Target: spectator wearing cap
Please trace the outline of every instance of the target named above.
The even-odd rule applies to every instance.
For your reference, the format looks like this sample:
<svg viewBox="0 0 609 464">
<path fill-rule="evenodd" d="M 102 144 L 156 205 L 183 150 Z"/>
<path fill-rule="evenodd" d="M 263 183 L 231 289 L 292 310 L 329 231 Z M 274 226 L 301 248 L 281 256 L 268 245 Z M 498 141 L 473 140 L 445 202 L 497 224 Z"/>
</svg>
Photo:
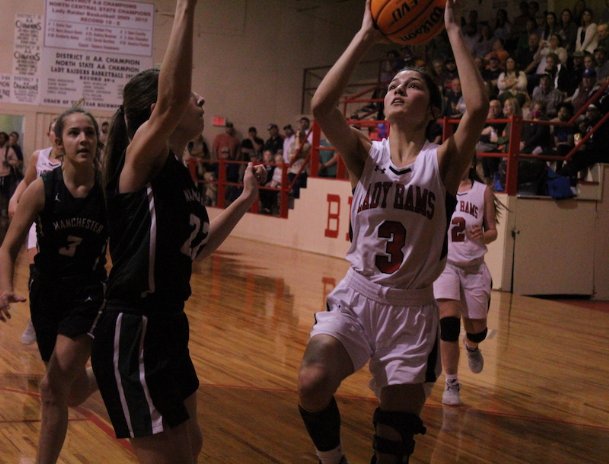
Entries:
<svg viewBox="0 0 609 464">
<path fill-rule="evenodd" d="M 581 150 L 577 151 L 571 160 L 566 163 L 560 174 L 571 177 L 573 185 L 579 172 L 597 163 L 605 163 L 609 162 L 609 150 L 606 149 L 609 144 L 609 119 L 599 127 L 591 136 L 584 145 Z M 582 136 L 593 129 L 604 115 L 596 105 L 592 104 L 587 107 L 584 119 L 580 125 Z"/>
<path fill-rule="evenodd" d="M 253 126 L 248 128 L 248 137 L 244 139 L 241 143 L 241 150 L 242 156 L 244 161 L 255 160 L 260 160 L 262 157 L 262 150 L 264 142 L 257 134 L 257 128 Z"/>
<path fill-rule="evenodd" d="M 607 49 L 603 46 L 599 45 L 594 52 L 594 57 L 596 62 L 597 80 L 599 83 L 605 81 L 609 76 L 609 62 L 607 59 Z"/>
<path fill-rule="evenodd" d="M 294 143 L 296 138 L 295 133 L 291 124 L 288 124 L 283 127 L 284 134 L 283 143 L 283 157 L 285 164 L 289 163 L 290 159 L 290 154 L 292 151 L 292 146 Z"/>
<path fill-rule="evenodd" d="M 592 54 L 598 45 L 597 26 L 593 19 L 593 14 L 591 9 L 585 8 L 582 13 L 581 19 L 581 23 L 577 31 L 575 46 L 575 51 L 586 51 Z"/>
<path fill-rule="evenodd" d="M 279 133 L 279 129 L 276 123 L 270 123 L 267 127 L 269 134 L 269 138 L 265 141 L 264 145 L 263 150 L 269 150 L 273 155 L 278 152 L 283 150 L 283 138 Z"/>
<path fill-rule="evenodd" d="M 576 112 L 586 104 L 586 103 L 599 87 L 596 78 L 596 72 L 593 68 L 588 68 L 583 71 L 582 80 L 580 84 L 573 94 L 569 97 L 566 100 L 572 103 Z"/>
</svg>

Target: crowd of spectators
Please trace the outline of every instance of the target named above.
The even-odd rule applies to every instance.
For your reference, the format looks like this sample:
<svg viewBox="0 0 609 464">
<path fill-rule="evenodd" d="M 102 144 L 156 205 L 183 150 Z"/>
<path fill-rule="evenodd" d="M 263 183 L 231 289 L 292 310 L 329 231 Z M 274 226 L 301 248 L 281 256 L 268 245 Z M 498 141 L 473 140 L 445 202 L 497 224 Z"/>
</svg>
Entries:
<svg viewBox="0 0 609 464">
<path fill-rule="evenodd" d="M 578 136 L 583 138 L 600 118 L 593 120 L 586 108 L 591 98 L 609 79 L 609 0 L 596 12 L 580 0 L 571 8 L 565 8 L 559 12 L 541 11 L 537 1 L 520 1 L 518 15 L 511 19 L 505 9 L 498 9 L 494 19 L 479 20 L 477 9 L 466 12 L 462 26 L 466 43 L 480 69 L 491 103 L 488 119 L 500 119 L 516 115 L 525 120 L 520 135 L 519 153 L 563 156 L 571 151 Z M 466 110 L 462 97 L 461 86 L 445 33 L 437 36 L 424 46 L 406 47 L 388 52 L 381 69 L 397 70 L 406 65 L 425 66 L 444 95 L 444 117 L 459 119 Z M 589 154 L 599 145 L 593 139 L 603 139 L 608 124 L 604 124 L 580 149 L 577 163 L 569 163 L 563 168 L 561 163 L 549 163 L 563 171 L 576 181 L 577 172 L 587 168 L 593 162 L 609 162 L 609 152 Z M 478 148 L 479 152 L 508 151 L 510 128 L 507 124 L 490 123 L 483 132 Z M 482 158 L 479 164 L 488 183 L 493 183 L 501 174 L 500 158 Z M 565 115 L 581 114 L 572 128 L 565 128 Z M 527 177 L 526 166 L 535 166 L 534 172 L 542 172 L 538 167 L 546 162 L 522 162 L 525 167 L 523 178 Z M 607 108 L 597 104 L 600 117 L 607 112 Z M 589 162 L 583 162 L 583 153 L 587 153 Z M 547 126 L 547 121 L 558 123 Z"/>
<path fill-rule="evenodd" d="M 311 123 L 309 117 L 303 116 L 298 120 L 296 129 L 290 124 L 284 124 L 282 132 L 276 123 L 267 124 L 268 137 L 264 139 L 258 136 L 257 127 L 249 127 L 246 136 L 240 138 L 232 122 L 226 121 L 223 132 L 215 136 L 210 148 L 202 135 L 188 145 L 184 158 L 185 162 L 191 169 L 191 174 L 200 187 L 208 206 L 217 205 L 217 184 L 221 176 L 219 160 L 225 160 L 223 176 L 225 183 L 224 205 L 228 204 L 239 195 L 242 176 L 248 162 L 261 163 L 265 166 L 267 174 L 266 181 L 261 184 L 260 195 L 260 211 L 264 214 L 279 214 L 279 191 L 283 188 L 288 190 L 289 198 L 299 198 L 301 188 L 306 187 L 309 170 L 312 141 Z M 337 156 L 332 149 L 320 150 L 320 177 L 334 177 L 336 173 Z M 322 139 L 319 144 L 328 145 L 326 140 Z"/>
<path fill-rule="evenodd" d="M 557 11 L 540 11 L 538 1 L 520 1 L 518 15 L 511 18 L 505 9 L 497 9 L 494 19 L 480 20 L 476 10 L 468 11 L 463 22 L 463 35 L 484 79 L 490 102 L 489 122 L 483 131 L 477 149 L 479 153 L 507 152 L 510 143 L 511 125 L 504 120 L 513 116 L 522 117 L 519 150 L 523 154 L 563 156 L 571 152 L 578 140 L 583 138 L 586 142 L 569 162 L 549 162 L 537 159 L 520 160 L 518 172 L 522 183 L 534 183 L 535 176 L 543 176 L 547 164 L 576 182 L 578 173 L 597 162 L 609 162 L 609 151 L 598 149 L 607 142 L 609 123 L 595 127 L 607 110 L 608 97 L 587 108 L 590 99 L 609 79 L 609 0 L 604 1 L 606 7 L 597 12 L 579 0 L 572 7 Z M 267 167 L 267 181 L 261 189 L 260 211 L 265 214 L 278 214 L 279 189 L 287 188 L 291 198 L 298 198 L 302 187 L 306 186 L 312 142 L 309 118 L 302 116 L 294 127 L 289 123 L 281 127 L 274 123 L 267 124 L 267 138 L 260 137 L 256 127 L 250 127 L 241 140 L 231 122 L 226 123 L 225 131 L 215 137 L 210 150 L 202 137 L 189 144 L 189 156 L 195 161 L 192 171 L 205 191 L 207 205 L 215 205 L 217 201 L 218 160 L 225 159 L 225 204 L 238 196 L 238 185 L 247 161 L 262 163 Z M 446 34 L 442 33 L 423 46 L 389 50 L 381 61 L 378 86 L 371 96 L 375 101 L 362 106 L 350 115 L 351 119 L 384 119 L 382 100 L 386 86 L 397 72 L 406 65 L 424 66 L 444 96 L 443 116 L 458 120 L 467 109 L 462 98 L 461 86 Z M 501 189 L 506 162 L 500 157 L 480 156 L 479 162 L 480 171 L 488 183 Z M 320 142 L 318 176 L 333 177 L 337 176 L 338 155 L 333 149 L 322 149 L 327 143 L 323 138 Z M 442 135 L 442 125 L 434 124 L 428 130 L 429 141 L 440 142 Z M 382 136 L 383 125 L 368 127 L 371 138 Z M 567 124 L 576 113 L 581 115 L 574 124 Z M 594 128 L 594 135 L 587 134 Z M 535 193 L 543 193 L 539 187 Z"/>
</svg>

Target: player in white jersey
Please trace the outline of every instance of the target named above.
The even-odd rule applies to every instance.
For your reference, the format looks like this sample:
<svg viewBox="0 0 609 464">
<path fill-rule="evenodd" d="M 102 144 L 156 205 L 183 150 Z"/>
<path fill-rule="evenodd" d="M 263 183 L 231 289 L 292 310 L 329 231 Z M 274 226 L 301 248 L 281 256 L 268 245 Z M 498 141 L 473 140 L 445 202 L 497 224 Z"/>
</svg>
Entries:
<svg viewBox="0 0 609 464">
<path fill-rule="evenodd" d="M 483 370 L 483 357 L 478 346 L 487 336 L 487 314 L 490 300 L 491 284 L 491 275 L 484 261 L 488 243 L 497 239 L 496 218 L 497 214 L 495 198 L 491 188 L 477 181 L 473 167 L 460 183 L 457 195 L 457 205 L 450 222 L 448 234 L 448 259 L 446 267 L 434 284 L 434 294 L 440 308 L 441 346 L 442 363 L 446 376 L 446 381 L 442 402 L 448 405 L 460 405 L 460 385 L 458 379 L 459 345 L 460 326 L 462 317 L 466 335 L 464 342 L 470 370 L 476 374 Z"/>
<path fill-rule="evenodd" d="M 50 171 L 61 164 L 61 160 L 57 156 L 58 151 L 54 131 L 55 119 L 49 125 L 47 135 L 51 144 L 49 147 L 34 151 L 30 157 L 24 176 L 18 185 L 9 202 L 9 216 L 13 217 L 22 194 L 30 184 L 45 172 Z M 34 257 L 37 251 L 36 225 L 32 223 L 27 239 L 27 247 L 28 261 L 31 267 L 34 262 Z M 25 327 L 20 339 L 23 344 L 33 344 L 36 340 L 36 334 L 30 319 Z"/>
<path fill-rule="evenodd" d="M 389 85 L 384 101 L 385 115 L 390 125 L 389 139 L 372 143 L 365 134 L 350 126 L 337 106 L 353 70 L 373 44 L 384 39 L 373 24 L 367 0 L 361 28 L 342 55 L 323 79 L 312 100 L 313 115 L 329 141 L 343 157 L 354 192 L 351 215 L 353 235 L 348 257 L 352 267 L 327 299 L 328 311 L 318 314 L 299 371 L 299 409 L 321 464 L 347 463 L 340 442 L 340 416 L 334 395 L 342 381 L 369 361 L 373 378 L 371 386 L 380 402 L 373 419 L 375 428 L 373 464 L 405 464 L 414 450 L 414 434 L 425 432 L 420 413 L 433 381 L 439 373 L 439 334 L 438 311 L 433 295 L 433 282 L 442 271 L 446 252 L 446 232 L 460 179 L 471 162 L 471 157 L 485 121 L 488 105 L 484 84 L 461 35 L 455 0 L 448 0 L 445 12 L 445 25 L 463 86 L 463 94 L 467 110 L 453 134 L 441 145 L 429 144 L 425 138 L 426 128 L 441 112 L 442 96 L 431 78 L 423 69 L 406 68 L 397 73 Z"/>
</svg>

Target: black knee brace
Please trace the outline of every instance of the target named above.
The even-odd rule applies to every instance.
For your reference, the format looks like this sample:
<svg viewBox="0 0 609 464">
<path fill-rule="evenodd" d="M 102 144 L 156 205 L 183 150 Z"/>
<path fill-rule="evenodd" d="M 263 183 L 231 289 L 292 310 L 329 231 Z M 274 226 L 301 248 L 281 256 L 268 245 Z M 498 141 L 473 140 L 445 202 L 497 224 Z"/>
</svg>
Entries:
<svg viewBox="0 0 609 464">
<path fill-rule="evenodd" d="M 326 451 L 334 449 L 340 445 L 340 422 L 341 424 L 340 413 L 334 396 L 328 406 L 323 410 L 316 413 L 312 413 L 299 406 L 299 410 L 307 430 L 316 448 L 320 451 Z"/>
<path fill-rule="evenodd" d="M 397 431 L 401 436 L 401 441 L 387 439 L 376 434 L 374 436 L 373 449 L 377 452 L 384 454 L 394 455 L 397 463 L 403 464 L 408 462 L 408 457 L 413 453 L 415 444 L 413 437 L 416 434 L 424 434 L 426 430 L 419 416 L 415 414 L 395 411 L 384 411 L 378 408 L 375 411 L 373 419 L 375 430 L 377 425 L 380 424 L 390 427 Z M 374 464 L 377 456 L 373 456 L 371 463 Z"/>
<path fill-rule="evenodd" d="M 474 333 L 474 334 L 468 332 L 466 333 L 467 339 L 475 343 L 479 343 L 483 341 L 486 338 L 488 331 L 487 327 L 484 330 L 478 333 Z"/>
<path fill-rule="evenodd" d="M 460 330 L 460 317 L 450 316 L 448 317 L 444 317 L 440 319 L 441 339 L 442 341 L 451 342 L 455 342 L 459 340 Z"/>
</svg>

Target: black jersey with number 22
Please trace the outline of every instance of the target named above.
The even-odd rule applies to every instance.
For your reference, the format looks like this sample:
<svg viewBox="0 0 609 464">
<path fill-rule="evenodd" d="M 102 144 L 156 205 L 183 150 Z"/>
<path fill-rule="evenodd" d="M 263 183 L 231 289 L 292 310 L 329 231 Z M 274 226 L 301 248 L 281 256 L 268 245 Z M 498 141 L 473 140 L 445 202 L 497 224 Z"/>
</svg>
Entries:
<svg viewBox="0 0 609 464">
<path fill-rule="evenodd" d="M 113 266 L 110 274 L 106 297 L 109 305 L 144 313 L 162 311 L 180 311 L 191 292 L 189 283 L 192 270 L 192 261 L 206 243 L 209 230 L 209 218 L 200 194 L 193 183 L 187 168 L 171 153 L 160 172 L 142 189 L 127 193 L 108 192 L 108 212 L 110 228 L 110 249 Z"/>
</svg>

